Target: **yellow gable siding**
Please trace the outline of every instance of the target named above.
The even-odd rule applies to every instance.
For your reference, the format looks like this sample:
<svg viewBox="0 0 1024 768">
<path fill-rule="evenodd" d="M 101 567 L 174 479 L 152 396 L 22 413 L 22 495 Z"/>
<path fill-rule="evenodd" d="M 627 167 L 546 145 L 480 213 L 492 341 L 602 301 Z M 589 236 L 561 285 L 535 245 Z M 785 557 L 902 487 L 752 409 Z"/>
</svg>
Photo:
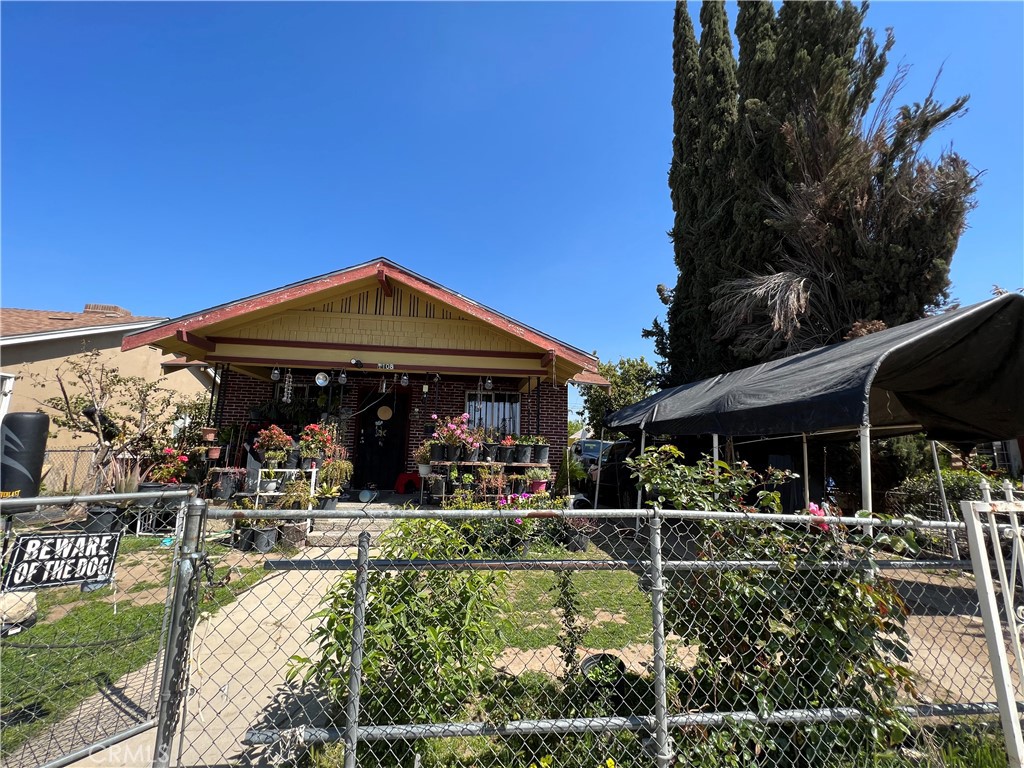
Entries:
<svg viewBox="0 0 1024 768">
<path fill-rule="evenodd" d="M 244 339 L 367 345 L 386 347 L 415 347 L 425 349 L 454 349 L 470 351 L 533 354 L 542 350 L 484 322 L 453 311 L 451 307 L 396 284 L 391 297 L 387 297 L 379 286 L 366 287 L 326 301 L 320 300 L 306 307 L 284 311 L 258 322 L 223 331 L 228 335 Z"/>
</svg>

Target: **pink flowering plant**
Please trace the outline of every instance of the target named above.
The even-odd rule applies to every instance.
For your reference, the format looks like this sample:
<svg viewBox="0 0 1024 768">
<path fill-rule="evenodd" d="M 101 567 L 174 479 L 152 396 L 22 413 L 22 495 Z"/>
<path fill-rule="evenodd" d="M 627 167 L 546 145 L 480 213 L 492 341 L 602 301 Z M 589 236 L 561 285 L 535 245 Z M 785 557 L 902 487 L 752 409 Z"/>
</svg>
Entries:
<svg viewBox="0 0 1024 768">
<path fill-rule="evenodd" d="M 180 483 L 188 469 L 189 456 L 168 445 L 158 453 L 156 459 L 143 475 L 144 479 L 148 479 L 155 482 L 168 483 Z"/>
<path fill-rule="evenodd" d="M 471 449 L 478 449 L 481 444 L 480 435 L 477 430 L 469 426 L 470 415 L 467 413 L 452 417 L 440 417 L 436 414 L 430 415 L 435 425 L 433 440 L 448 445 L 464 445 Z"/>
<path fill-rule="evenodd" d="M 276 425 L 271 425 L 257 433 L 254 445 L 264 454 L 264 458 L 268 461 L 282 461 L 286 456 L 287 451 L 291 450 L 293 446 L 293 440 L 282 428 Z"/>
</svg>

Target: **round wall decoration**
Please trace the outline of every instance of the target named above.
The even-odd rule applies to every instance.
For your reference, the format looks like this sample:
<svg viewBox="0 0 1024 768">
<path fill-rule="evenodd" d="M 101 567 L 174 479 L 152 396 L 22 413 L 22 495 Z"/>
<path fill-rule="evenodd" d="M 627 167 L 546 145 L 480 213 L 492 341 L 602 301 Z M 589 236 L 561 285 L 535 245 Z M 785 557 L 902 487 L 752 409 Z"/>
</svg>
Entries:
<svg viewBox="0 0 1024 768">
<path fill-rule="evenodd" d="M 383 421 L 389 420 L 393 414 L 391 407 L 384 405 L 378 409 L 377 414 L 378 418 Z"/>
</svg>

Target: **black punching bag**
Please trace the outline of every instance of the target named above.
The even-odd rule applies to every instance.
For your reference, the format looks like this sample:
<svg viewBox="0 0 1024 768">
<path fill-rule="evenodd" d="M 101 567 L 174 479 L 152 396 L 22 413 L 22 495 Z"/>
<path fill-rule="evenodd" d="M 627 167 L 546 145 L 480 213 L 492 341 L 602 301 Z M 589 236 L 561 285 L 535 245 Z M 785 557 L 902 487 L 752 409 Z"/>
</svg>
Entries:
<svg viewBox="0 0 1024 768">
<path fill-rule="evenodd" d="M 40 413 L 7 413 L 0 424 L 0 497 L 34 497 L 38 495 L 49 427 L 49 417 Z"/>
</svg>

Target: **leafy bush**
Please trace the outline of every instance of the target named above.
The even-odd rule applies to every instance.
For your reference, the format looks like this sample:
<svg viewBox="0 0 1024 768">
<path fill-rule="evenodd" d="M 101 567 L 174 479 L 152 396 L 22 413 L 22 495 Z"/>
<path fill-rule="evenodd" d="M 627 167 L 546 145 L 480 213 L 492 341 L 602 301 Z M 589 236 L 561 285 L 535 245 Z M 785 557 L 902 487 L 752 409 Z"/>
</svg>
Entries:
<svg viewBox="0 0 1024 768">
<path fill-rule="evenodd" d="M 753 711 L 766 715 L 777 710 L 852 706 L 866 713 L 865 720 L 850 723 L 766 725 L 739 723 L 714 733 L 690 733 L 692 751 L 717 763 L 738 766 L 772 765 L 777 768 L 841 763 L 843 758 L 878 754 L 908 734 L 907 718 L 895 709 L 900 693 L 914 691 L 910 671 L 905 665 L 909 652 L 905 629 L 906 609 L 893 584 L 869 570 L 842 570 L 819 567 L 826 562 L 870 557 L 870 539 L 844 536 L 841 528 L 809 518 L 807 525 L 792 526 L 770 523 L 701 521 L 687 528 L 688 544 L 698 559 L 732 561 L 771 560 L 782 565 L 778 570 L 743 568 L 671 573 L 666 598 L 666 627 L 699 650 L 693 668 L 677 672 L 681 692 L 680 711 Z M 773 470 L 763 477 L 742 464 L 734 467 L 705 458 L 694 465 L 683 464 L 681 452 L 670 446 L 646 452 L 629 463 L 660 505 L 670 504 L 680 509 L 716 509 L 754 514 L 779 511 L 779 494 L 773 488 L 789 475 Z M 885 545 L 899 549 L 891 538 Z"/>
<path fill-rule="evenodd" d="M 369 577 L 360 708 L 360 722 L 379 724 L 442 722 L 455 718 L 474 688 L 474 681 L 484 676 L 499 648 L 496 618 L 501 612 L 499 576 L 490 572 L 435 570 L 425 569 L 386 573 L 371 571 Z M 346 698 L 352 637 L 353 574 L 345 574 L 327 593 L 314 617 L 320 621 L 309 637 L 317 651 L 309 657 L 294 655 L 289 676 L 314 681 L 340 711 Z M 382 558 L 447 559 L 462 558 L 473 550 L 460 533 L 440 520 L 406 520 L 395 522 L 379 539 Z M 409 742 L 382 743 L 360 749 L 361 766 L 376 761 L 410 766 Z"/>
<path fill-rule="evenodd" d="M 934 471 L 919 474 L 903 481 L 893 492 L 901 504 L 900 513 L 924 518 L 933 517 L 940 506 L 940 499 L 935 473 Z M 984 478 L 975 471 L 965 470 L 943 469 L 941 474 L 947 500 L 953 519 L 960 519 L 959 502 L 965 500 L 981 500 L 980 482 Z"/>
</svg>

